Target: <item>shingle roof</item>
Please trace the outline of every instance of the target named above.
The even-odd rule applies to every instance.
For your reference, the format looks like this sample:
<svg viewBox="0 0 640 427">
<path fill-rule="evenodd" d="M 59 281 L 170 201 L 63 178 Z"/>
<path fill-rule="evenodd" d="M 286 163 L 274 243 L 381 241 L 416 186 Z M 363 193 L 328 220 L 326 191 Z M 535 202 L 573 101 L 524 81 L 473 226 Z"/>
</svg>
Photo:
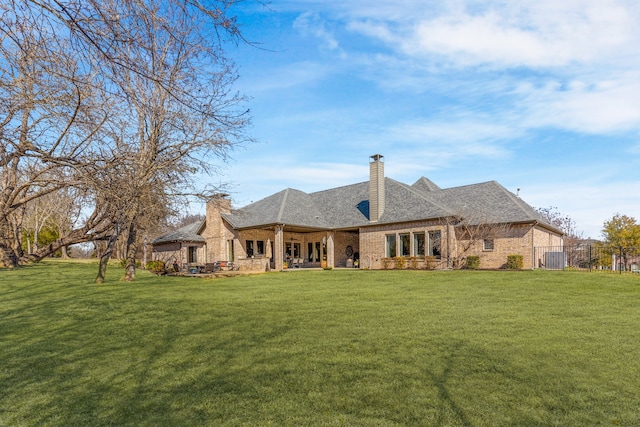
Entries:
<svg viewBox="0 0 640 427">
<path fill-rule="evenodd" d="M 469 224 L 485 223 L 536 222 L 542 223 L 555 230 L 560 231 L 545 222 L 541 216 L 529 205 L 495 181 L 450 188 L 442 189 L 426 178 L 422 177 L 412 185 L 404 184 L 389 178 L 385 178 L 385 210 L 377 224 L 385 224 L 458 216 L 466 218 Z M 356 228 L 370 225 L 369 218 L 369 181 L 312 193 L 307 193 L 289 188 L 245 207 L 222 216 L 236 228 L 241 229 L 278 224 L 319 229 L 339 229 Z"/>
<path fill-rule="evenodd" d="M 304 227 L 321 228 L 331 228 L 330 224 L 325 222 L 325 218 L 319 215 L 319 206 L 311 195 L 298 190 L 289 188 L 230 213 L 222 214 L 225 219 L 236 228 L 250 228 L 274 224 L 286 224 Z"/>
<path fill-rule="evenodd" d="M 205 242 L 204 238 L 198 233 L 202 227 L 204 220 L 200 220 L 159 237 L 152 241 L 152 244 L 156 244 L 176 242 Z"/>
<path fill-rule="evenodd" d="M 506 189 L 496 181 L 491 181 L 482 183 L 450 188 L 432 194 L 435 199 L 451 208 L 455 215 L 459 215 L 467 219 L 470 224 L 489 223 L 538 222 L 547 224 L 537 211 L 517 196 Z"/>
</svg>

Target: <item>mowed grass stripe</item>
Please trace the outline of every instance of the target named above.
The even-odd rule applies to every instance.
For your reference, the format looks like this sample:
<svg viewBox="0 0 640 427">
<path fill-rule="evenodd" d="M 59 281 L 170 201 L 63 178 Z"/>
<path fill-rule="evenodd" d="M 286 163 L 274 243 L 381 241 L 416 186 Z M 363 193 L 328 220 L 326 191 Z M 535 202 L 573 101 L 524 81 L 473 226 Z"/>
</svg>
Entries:
<svg viewBox="0 0 640 427">
<path fill-rule="evenodd" d="M 628 275 L 535 271 L 512 272 L 454 271 L 302 271 L 220 279 L 157 277 L 141 271 L 135 283 L 119 282 L 120 269 L 110 268 L 105 285 L 92 284 L 98 266 L 78 263 L 48 262 L 12 271 L 0 270 L 0 425 L 375 425 L 386 426 L 419 425 L 485 426 L 504 425 L 639 425 L 640 343 L 640 278 Z"/>
</svg>

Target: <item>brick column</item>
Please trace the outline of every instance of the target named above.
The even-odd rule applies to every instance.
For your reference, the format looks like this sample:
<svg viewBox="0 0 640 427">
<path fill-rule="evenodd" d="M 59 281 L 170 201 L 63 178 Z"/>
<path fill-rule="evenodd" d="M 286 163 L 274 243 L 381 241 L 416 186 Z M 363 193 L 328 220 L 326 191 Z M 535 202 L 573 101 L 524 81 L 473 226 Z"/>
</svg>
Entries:
<svg viewBox="0 0 640 427">
<path fill-rule="evenodd" d="M 332 268 L 335 267 L 335 247 L 334 242 L 335 238 L 335 234 L 334 232 L 330 232 L 329 234 L 328 232 L 327 245 L 327 266 Z"/>
<path fill-rule="evenodd" d="M 275 225 L 274 253 L 273 255 L 274 261 L 274 269 L 277 271 L 281 271 L 283 266 L 284 258 L 284 234 L 282 225 Z"/>
</svg>

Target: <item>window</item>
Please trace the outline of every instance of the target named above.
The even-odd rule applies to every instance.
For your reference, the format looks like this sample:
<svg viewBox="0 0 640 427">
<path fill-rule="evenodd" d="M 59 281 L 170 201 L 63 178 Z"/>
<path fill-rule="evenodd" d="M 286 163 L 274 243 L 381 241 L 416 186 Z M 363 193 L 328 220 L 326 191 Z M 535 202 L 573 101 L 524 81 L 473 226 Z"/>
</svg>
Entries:
<svg viewBox="0 0 640 427">
<path fill-rule="evenodd" d="M 441 256 L 441 231 L 429 231 L 429 256 L 434 256 L 439 259 Z"/>
<path fill-rule="evenodd" d="M 399 250 L 399 254 L 402 256 L 410 256 L 410 236 L 407 232 L 407 234 L 400 234 L 399 237 L 400 246 Z"/>
<path fill-rule="evenodd" d="M 259 255 L 264 255 L 265 253 L 265 248 L 264 241 L 257 241 L 256 244 L 256 254 Z"/>
<path fill-rule="evenodd" d="M 484 239 L 483 244 L 483 250 L 487 251 L 491 251 L 494 250 L 494 240 L 492 239 Z"/>
<path fill-rule="evenodd" d="M 321 242 L 308 242 L 308 247 L 307 245 L 308 253 L 307 251 L 308 261 L 311 262 L 318 262 L 322 260 L 320 260 Z"/>
<path fill-rule="evenodd" d="M 416 256 L 424 256 L 425 254 L 425 233 L 421 232 L 422 233 L 414 233 L 414 247 L 413 251 L 414 251 L 413 255 Z"/>
<path fill-rule="evenodd" d="M 296 258 L 300 258 L 301 256 L 301 244 L 299 243 L 294 243 L 293 248 L 294 248 L 293 257 Z"/>
<path fill-rule="evenodd" d="M 300 258 L 301 256 L 301 244 L 299 243 L 286 242 L 285 245 L 285 253 L 291 257 L 294 258 Z"/>
<path fill-rule="evenodd" d="M 396 256 L 396 238 L 395 234 L 391 235 L 387 235 L 386 238 L 386 257 L 391 258 Z"/>
<path fill-rule="evenodd" d="M 246 243 L 246 256 L 249 257 L 253 256 L 254 254 L 254 242 L 249 240 L 247 240 Z"/>
<path fill-rule="evenodd" d="M 197 250 L 198 248 L 194 246 L 189 246 L 188 249 L 187 254 L 188 258 L 187 259 L 188 263 L 197 263 Z"/>
</svg>

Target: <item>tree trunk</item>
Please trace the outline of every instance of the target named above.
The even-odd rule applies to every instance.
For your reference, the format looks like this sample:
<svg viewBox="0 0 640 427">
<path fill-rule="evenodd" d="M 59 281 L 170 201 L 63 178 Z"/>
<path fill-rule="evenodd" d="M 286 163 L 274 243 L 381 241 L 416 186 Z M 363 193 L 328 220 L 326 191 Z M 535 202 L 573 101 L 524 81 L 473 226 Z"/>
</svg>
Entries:
<svg viewBox="0 0 640 427">
<path fill-rule="evenodd" d="M 14 234 L 11 230 L 11 225 L 7 217 L 0 217 L 0 268 L 14 268 L 18 266 L 18 261 L 19 257 L 15 250 L 12 236 Z"/>
<path fill-rule="evenodd" d="M 4 241 L 0 241 L 0 268 L 14 268 L 18 266 L 18 257 L 10 246 Z"/>
<path fill-rule="evenodd" d="M 135 220 L 133 220 L 129 226 L 129 231 L 125 249 L 126 253 L 125 271 L 125 275 L 124 280 L 129 282 L 135 280 L 136 266 L 136 261 L 135 257 L 137 249 L 136 241 L 137 231 Z"/>
<path fill-rule="evenodd" d="M 113 233 L 119 234 L 111 224 L 104 221 L 93 221 L 89 220 L 83 227 L 69 232 L 64 236 L 46 246 L 39 248 L 36 252 L 23 256 L 19 256 L 19 263 L 23 264 L 40 261 L 44 257 L 54 254 L 58 250 L 72 244 L 88 242 L 103 238 Z"/>
<path fill-rule="evenodd" d="M 115 245 L 120 233 L 120 226 L 116 225 L 113 233 L 110 237 L 108 241 L 107 246 L 105 251 L 100 258 L 98 274 L 96 278 L 96 283 L 101 284 L 104 282 L 106 273 L 107 266 Z"/>
</svg>

